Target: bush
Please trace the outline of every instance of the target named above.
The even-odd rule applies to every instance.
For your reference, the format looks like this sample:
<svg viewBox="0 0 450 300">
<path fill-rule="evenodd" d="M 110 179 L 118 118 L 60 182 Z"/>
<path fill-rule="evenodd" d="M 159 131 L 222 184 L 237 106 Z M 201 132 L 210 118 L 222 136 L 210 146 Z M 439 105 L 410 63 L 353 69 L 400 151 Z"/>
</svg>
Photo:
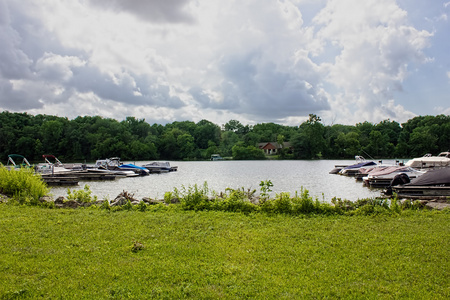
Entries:
<svg viewBox="0 0 450 300">
<path fill-rule="evenodd" d="M 208 197 L 208 187 L 205 181 L 203 188 L 199 188 L 197 184 L 193 186 L 189 186 L 188 188 L 182 187 L 182 191 L 176 190 L 175 189 L 174 193 L 179 200 L 184 210 L 202 210 L 210 208 L 210 205 Z"/>
<path fill-rule="evenodd" d="M 246 193 L 243 189 L 239 190 L 227 189 L 227 191 L 230 194 L 224 198 L 216 198 L 213 202 L 213 207 L 217 210 L 231 212 L 240 212 L 249 213 L 254 212 L 258 210 L 257 206 L 250 202 L 248 196 L 254 193 Z"/>
<path fill-rule="evenodd" d="M 0 193 L 16 198 L 21 203 L 29 203 L 35 205 L 39 203 L 39 198 L 49 193 L 48 187 L 42 179 L 40 175 L 34 173 L 32 169 L 28 168 L 24 168 L 9 170 L 5 166 L 0 166 Z"/>
<path fill-rule="evenodd" d="M 67 199 L 70 200 L 74 200 L 78 202 L 85 203 L 89 203 L 95 201 L 97 201 L 97 196 L 91 196 L 92 192 L 89 186 L 85 184 L 84 189 L 70 191 L 72 190 L 68 189 L 67 194 L 68 194 Z"/>
</svg>

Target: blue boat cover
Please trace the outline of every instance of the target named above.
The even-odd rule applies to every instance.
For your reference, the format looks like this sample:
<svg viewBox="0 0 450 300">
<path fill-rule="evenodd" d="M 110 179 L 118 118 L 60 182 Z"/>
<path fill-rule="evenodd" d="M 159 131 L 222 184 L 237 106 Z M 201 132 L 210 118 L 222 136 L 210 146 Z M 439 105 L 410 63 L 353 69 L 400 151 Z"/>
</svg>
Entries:
<svg viewBox="0 0 450 300">
<path fill-rule="evenodd" d="M 344 169 L 351 169 L 360 168 L 366 166 L 376 165 L 376 163 L 372 161 L 368 162 L 363 162 L 356 164 L 345 167 Z"/>
<path fill-rule="evenodd" d="M 132 164 L 124 164 L 118 167 L 121 168 L 132 168 L 139 169 L 147 171 L 148 170 L 144 167 L 142 167 Z"/>
</svg>

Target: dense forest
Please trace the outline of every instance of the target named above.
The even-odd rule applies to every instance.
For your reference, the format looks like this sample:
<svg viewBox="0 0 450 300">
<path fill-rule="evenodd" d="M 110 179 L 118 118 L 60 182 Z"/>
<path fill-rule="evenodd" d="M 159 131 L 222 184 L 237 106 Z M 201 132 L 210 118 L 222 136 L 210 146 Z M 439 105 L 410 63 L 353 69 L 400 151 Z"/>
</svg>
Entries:
<svg viewBox="0 0 450 300">
<path fill-rule="evenodd" d="M 86 116 L 73 119 L 48 115 L 32 115 L 25 113 L 12 113 L 4 110 L 0 115 L 0 161 L 6 163 L 8 154 L 20 154 L 26 157 L 29 161 L 38 162 L 42 160 L 42 154 L 53 154 L 64 162 L 93 161 L 97 159 L 118 156 L 123 160 L 199 160 L 210 159 L 212 153 L 235 159 L 264 159 L 265 155 L 257 144 L 268 142 L 290 145 L 279 150 L 277 157 L 283 159 L 329 159 L 352 158 L 356 155 L 369 156 L 375 158 L 405 158 L 422 156 L 426 153 L 436 154 L 450 149 L 450 119 L 449 115 L 427 116 L 418 116 L 402 124 L 388 119 L 376 124 L 365 122 L 354 125 L 324 125 L 319 116 L 311 114 L 308 120 L 297 126 L 285 126 L 273 123 L 265 123 L 253 125 L 244 125 L 234 119 L 221 126 L 204 119 L 197 123 L 190 121 L 175 122 L 165 125 L 155 124 L 151 125 L 143 119 L 128 117 L 123 121 L 97 116 Z"/>
</svg>

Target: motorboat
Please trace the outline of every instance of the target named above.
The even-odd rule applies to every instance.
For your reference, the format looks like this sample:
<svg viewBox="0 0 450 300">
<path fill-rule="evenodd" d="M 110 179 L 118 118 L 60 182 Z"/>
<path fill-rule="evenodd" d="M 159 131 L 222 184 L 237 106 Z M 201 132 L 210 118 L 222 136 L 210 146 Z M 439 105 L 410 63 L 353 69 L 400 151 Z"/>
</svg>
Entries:
<svg viewBox="0 0 450 300">
<path fill-rule="evenodd" d="M 434 156 L 430 154 L 426 154 L 422 157 L 412 159 L 408 161 L 405 165 L 413 168 L 425 169 L 428 168 L 433 168 L 450 167 L 450 152 L 441 152 L 438 156 Z"/>
<path fill-rule="evenodd" d="M 349 176 L 354 176 L 359 173 L 360 169 L 373 166 L 377 166 L 377 163 L 373 161 L 367 161 L 361 156 L 355 156 L 357 163 L 355 164 L 344 167 L 337 174 Z"/>
<path fill-rule="evenodd" d="M 147 169 L 137 166 L 133 164 L 127 164 L 125 165 L 121 162 L 119 157 L 112 157 L 105 159 L 100 159 L 96 161 L 95 165 L 91 166 L 87 166 L 87 170 L 90 172 L 100 172 L 109 171 L 120 176 L 123 175 L 130 177 L 142 175 L 147 175 L 150 173 Z"/>
<path fill-rule="evenodd" d="M 450 167 L 445 167 L 443 168 L 431 169 L 427 171 L 423 175 L 412 180 L 408 183 L 404 184 L 395 185 L 391 187 L 392 191 L 396 193 L 400 197 L 411 197 L 415 198 L 434 197 L 450 197 Z"/>
<path fill-rule="evenodd" d="M 223 157 L 220 156 L 220 154 L 212 154 L 211 157 L 211 161 L 218 161 L 223 160 Z"/>
<path fill-rule="evenodd" d="M 118 167 L 119 170 L 128 171 L 132 171 L 142 176 L 148 175 L 150 172 L 149 170 L 144 167 L 138 166 L 134 164 L 123 164 Z"/>
<path fill-rule="evenodd" d="M 169 162 L 151 162 L 153 163 L 149 163 L 142 166 L 143 167 L 149 170 L 150 173 L 165 173 L 170 172 L 177 171 L 178 167 L 176 166 L 171 166 Z"/>
<path fill-rule="evenodd" d="M 410 180 L 423 175 L 426 171 L 421 171 L 410 167 L 397 165 L 398 166 L 387 166 L 383 167 L 375 168 L 368 172 L 367 176 L 363 177 L 363 181 L 365 185 L 372 187 L 386 187 L 390 185 L 395 176 L 399 174 L 403 174 L 407 175 Z"/>
</svg>

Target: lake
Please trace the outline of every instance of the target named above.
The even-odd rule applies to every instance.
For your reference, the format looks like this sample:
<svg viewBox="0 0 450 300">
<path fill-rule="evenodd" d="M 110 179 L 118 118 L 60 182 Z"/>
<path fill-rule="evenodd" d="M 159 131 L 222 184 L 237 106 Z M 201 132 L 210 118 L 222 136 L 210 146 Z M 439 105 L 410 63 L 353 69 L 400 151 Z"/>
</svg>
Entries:
<svg viewBox="0 0 450 300">
<path fill-rule="evenodd" d="M 170 162 L 172 166 L 178 166 L 178 171 L 162 174 L 152 174 L 148 176 L 120 178 L 112 181 L 80 181 L 78 186 L 68 188 L 73 189 L 81 189 L 87 184 L 95 195 L 102 199 L 106 197 L 112 200 L 123 191 L 133 193 L 136 198 L 148 197 L 162 200 L 165 192 L 171 192 L 176 188 L 189 187 L 195 184 L 202 186 L 206 181 L 210 191 L 223 192 L 227 188 L 233 188 L 256 189 L 258 194 L 260 190 L 259 185 L 261 181 L 269 180 L 273 183 L 272 194 L 283 192 L 288 192 L 292 195 L 303 188 L 309 190 L 310 194 L 328 202 L 334 197 L 351 200 L 353 201 L 361 198 L 376 197 L 381 195 L 381 189 L 370 189 L 351 177 L 329 174 L 335 165 L 347 165 L 354 164 L 355 160 L 316 160 L 312 161 L 296 160 L 266 160 L 264 161 L 200 161 L 190 162 L 182 161 Z M 67 196 L 67 187 L 52 187 L 53 196 Z M 139 162 L 123 162 L 126 163 L 133 163 L 140 166 L 152 161 L 143 161 Z"/>
</svg>

